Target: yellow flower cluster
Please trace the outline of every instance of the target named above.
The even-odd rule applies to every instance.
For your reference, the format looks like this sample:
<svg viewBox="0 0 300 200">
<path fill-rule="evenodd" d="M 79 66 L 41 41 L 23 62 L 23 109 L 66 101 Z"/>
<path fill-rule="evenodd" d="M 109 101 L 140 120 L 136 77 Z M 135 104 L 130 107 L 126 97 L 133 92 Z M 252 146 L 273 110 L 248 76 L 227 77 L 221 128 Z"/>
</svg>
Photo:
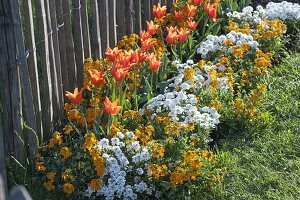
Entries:
<svg viewBox="0 0 300 200">
<path fill-rule="evenodd" d="M 60 147 L 60 152 L 59 152 L 63 160 L 65 160 L 71 156 L 72 154 L 72 153 L 71 149 L 65 146 L 61 148 Z"/>
<path fill-rule="evenodd" d="M 58 144 L 62 144 L 62 142 L 63 142 L 61 133 L 60 133 L 56 131 L 52 136 L 53 137 L 49 140 L 48 147 L 52 148 L 56 145 Z"/>
<path fill-rule="evenodd" d="M 56 173 L 54 172 L 48 172 L 46 176 L 48 180 L 47 181 L 43 183 L 44 187 L 49 191 L 54 189 L 55 188 L 54 183 L 54 179 L 56 175 Z"/>
<path fill-rule="evenodd" d="M 164 163 L 163 165 L 151 164 L 148 169 L 148 170 L 152 176 L 154 176 L 155 179 L 159 179 L 161 177 L 167 176 L 168 174 L 168 168 Z"/>
<path fill-rule="evenodd" d="M 102 181 L 99 179 L 92 179 L 89 183 L 88 185 L 91 189 L 96 190 L 100 190 L 102 185 Z"/>
<path fill-rule="evenodd" d="M 139 36 L 136 34 L 132 34 L 129 36 L 125 35 L 117 44 L 117 46 L 119 49 L 123 49 L 127 51 L 131 50 L 138 41 L 139 40 Z"/>
</svg>

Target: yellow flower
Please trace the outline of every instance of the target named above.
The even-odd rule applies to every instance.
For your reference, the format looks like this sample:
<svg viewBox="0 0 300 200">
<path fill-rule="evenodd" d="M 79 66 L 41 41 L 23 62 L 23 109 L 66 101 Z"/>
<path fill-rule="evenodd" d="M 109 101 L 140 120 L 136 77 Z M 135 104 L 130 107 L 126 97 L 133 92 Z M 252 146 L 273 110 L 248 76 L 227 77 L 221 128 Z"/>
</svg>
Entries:
<svg viewBox="0 0 300 200">
<path fill-rule="evenodd" d="M 72 174 L 72 170 L 71 169 L 67 169 L 62 173 L 61 177 L 62 176 L 63 181 L 67 181 L 68 180 L 73 181 L 74 179 L 74 178 Z"/>
<path fill-rule="evenodd" d="M 151 164 L 148 169 L 148 171 L 149 171 L 151 175 L 155 177 L 155 179 L 159 179 L 159 177 L 163 177 L 167 175 L 168 173 L 168 169 L 166 165 L 164 163 L 163 165 Z"/>
<path fill-rule="evenodd" d="M 46 171 L 46 167 L 44 166 L 44 162 L 36 162 L 36 170 L 39 171 Z"/>
<path fill-rule="evenodd" d="M 93 146 L 97 144 L 97 142 L 98 142 L 96 137 L 94 133 L 88 133 L 86 134 L 85 134 L 84 138 L 84 142 L 83 147 L 88 150 L 90 150 Z"/>
<path fill-rule="evenodd" d="M 60 154 L 63 158 L 63 160 L 64 160 L 68 158 L 72 155 L 72 151 L 67 147 L 65 146 L 60 149 Z"/>
<path fill-rule="evenodd" d="M 187 80 L 194 82 L 194 76 L 196 73 L 194 69 L 192 68 L 185 68 L 184 71 L 184 78 Z"/>
<path fill-rule="evenodd" d="M 73 193 L 75 189 L 73 185 L 74 184 L 69 183 L 65 183 L 63 186 L 63 192 L 69 194 Z"/>
<path fill-rule="evenodd" d="M 72 125 L 68 125 L 70 124 L 66 125 L 63 129 L 64 134 L 70 134 L 70 132 L 72 132 L 74 130 Z"/>
<path fill-rule="evenodd" d="M 54 172 L 50 172 L 48 173 L 47 173 L 46 177 L 50 180 L 52 180 L 53 181 L 56 175 L 56 173 Z"/>
<path fill-rule="evenodd" d="M 99 179 L 92 179 L 88 185 L 91 189 L 96 190 L 100 190 L 101 189 L 102 181 Z"/>
<path fill-rule="evenodd" d="M 53 183 L 53 181 L 49 180 L 51 181 L 44 182 L 43 184 L 45 188 L 49 191 L 54 189 L 55 187 Z"/>
</svg>

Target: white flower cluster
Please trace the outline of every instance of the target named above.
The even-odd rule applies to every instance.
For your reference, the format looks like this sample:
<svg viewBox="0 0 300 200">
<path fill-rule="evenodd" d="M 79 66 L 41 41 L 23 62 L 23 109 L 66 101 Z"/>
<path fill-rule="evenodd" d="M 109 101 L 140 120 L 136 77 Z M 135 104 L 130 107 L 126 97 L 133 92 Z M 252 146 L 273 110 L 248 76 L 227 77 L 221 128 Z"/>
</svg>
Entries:
<svg viewBox="0 0 300 200">
<path fill-rule="evenodd" d="M 166 92 L 169 92 L 174 90 L 179 91 L 179 90 L 184 91 L 190 90 L 192 88 L 196 93 L 202 89 L 202 87 L 211 83 L 211 78 L 208 73 L 211 69 L 216 69 L 220 71 L 224 71 L 226 66 L 222 65 L 218 66 L 211 64 L 213 65 L 205 65 L 203 66 L 204 70 L 204 72 L 199 68 L 197 64 L 193 64 L 195 63 L 191 60 L 189 60 L 185 63 L 182 63 L 174 62 L 171 64 L 175 65 L 178 71 L 178 75 L 168 80 L 168 84 L 166 88 Z M 219 83 L 220 83 L 218 87 L 223 90 L 225 90 L 229 89 L 229 87 L 227 83 L 228 78 L 226 77 L 222 77 L 218 78 Z M 189 80 L 185 80 L 184 77 L 184 71 L 189 69 L 194 69 L 195 73 L 193 77 L 193 82 Z"/>
<path fill-rule="evenodd" d="M 156 192 L 155 188 L 143 181 L 147 179 L 147 169 L 149 164 L 148 162 L 150 159 L 150 154 L 147 148 L 140 145 L 138 141 L 131 141 L 135 137 L 132 132 L 128 132 L 125 134 L 118 132 L 116 137 L 110 139 L 104 138 L 99 141 L 97 147 L 102 153 L 102 157 L 105 158 L 106 162 L 105 166 L 106 170 L 105 174 L 101 178 L 103 184 L 100 190 L 96 191 L 90 188 L 86 189 L 86 195 L 90 197 L 92 194 L 96 194 L 96 196 L 104 196 L 106 200 L 120 199 L 129 200 L 133 200 L 138 199 L 138 194 L 147 194 L 151 196 Z"/>
<path fill-rule="evenodd" d="M 241 20 L 239 21 L 246 22 L 252 24 L 257 24 L 261 22 L 266 16 L 266 12 L 264 8 L 261 6 L 257 6 L 257 8 L 254 12 L 253 7 L 249 6 L 248 6 L 244 8 L 243 8 L 242 12 L 239 12 L 235 11 L 231 13 L 232 12 L 227 13 L 227 16 L 236 20 Z"/>
<path fill-rule="evenodd" d="M 224 44 L 225 44 L 226 39 L 227 41 L 228 39 L 232 41 L 234 45 L 240 46 L 244 44 L 244 43 L 248 43 L 253 49 L 257 49 L 259 45 L 257 41 L 255 41 L 251 35 L 233 31 L 232 31 L 228 33 L 229 34 L 219 36 L 209 35 L 207 36 L 206 40 L 201 43 L 199 49 L 198 47 L 197 52 L 199 55 L 200 53 L 202 58 L 206 58 L 207 54 L 211 52 L 223 51 L 229 51 L 229 54 L 232 50 L 230 49 L 226 49 Z"/>
<path fill-rule="evenodd" d="M 249 23 L 253 23 L 257 24 L 261 22 L 264 18 L 271 19 L 279 19 L 283 20 L 290 19 L 300 20 L 300 5 L 298 4 L 284 1 L 279 3 L 270 2 L 266 5 L 266 9 L 261 6 L 257 6 L 256 10 L 255 10 L 250 6 L 243 8 L 242 12 L 237 12 L 235 11 L 231 13 L 227 13 L 227 16 L 234 19 Z"/>
<path fill-rule="evenodd" d="M 219 115 L 215 108 L 204 107 L 202 108 L 196 107 L 199 105 L 195 95 L 193 94 L 188 94 L 184 91 L 171 91 L 173 92 L 168 92 L 164 94 L 161 94 L 151 99 L 146 107 L 146 108 L 151 110 L 155 113 L 151 116 L 154 118 L 158 114 L 162 112 L 167 112 L 172 118 L 172 122 L 179 122 L 185 124 L 194 123 L 198 125 L 199 124 L 202 128 L 206 129 L 210 129 L 215 127 L 219 122 Z"/>
<path fill-rule="evenodd" d="M 271 2 L 267 4 L 265 11 L 266 12 L 266 16 L 270 19 L 282 19 L 280 20 L 293 19 L 300 20 L 300 5 L 295 3 L 292 3 L 284 1 L 283 2 L 277 3 Z"/>
</svg>

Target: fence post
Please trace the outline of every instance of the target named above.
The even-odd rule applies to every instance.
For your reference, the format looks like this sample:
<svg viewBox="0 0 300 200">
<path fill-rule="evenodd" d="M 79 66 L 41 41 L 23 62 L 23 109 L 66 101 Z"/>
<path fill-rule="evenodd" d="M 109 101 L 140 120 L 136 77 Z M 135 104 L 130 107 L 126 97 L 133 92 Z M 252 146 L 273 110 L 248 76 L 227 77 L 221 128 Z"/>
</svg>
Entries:
<svg viewBox="0 0 300 200">
<path fill-rule="evenodd" d="M 109 18 L 108 9 L 108 0 L 101 0 L 99 3 L 99 20 L 100 24 L 101 42 L 102 52 L 102 56 L 104 56 L 104 53 L 106 49 L 109 45 L 109 26 L 108 22 Z"/>
<path fill-rule="evenodd" d="M 124 6 L 125 8 L 124 0 L 118 0 L 118 3 L 116 5 L 116 13 L 117 17 L 116 15 L 117 25 L 117 40 L 123 39 L 122 38 L 125 34 L 126 33 L 125 18 L 125 11 Z"/>
<path fill-rule="evenodd" d="M 135 18 L 135 30 L 134 32 L 138 34 L 139 34 L 141 29 L 142 29 L 142 22 L 141 13 L 142 15 L 141 6 L 141 0 L 135 0 L 134 2 Z"/>
<path fill-rule="evenodd" d="M 99 16 L 98 8 L 98 4 L 97 0 L 91 0 L 90 3 L 91 11 L 92 17 L 91 15 L 92 21 L 92 57 L 96 59 L 101 58 L 102 56 L 101 42 L 100 33 Z"/>
<path fill-rule="evenodd" d="M 84 0 L 85 1 L 81 2 L 81 13 L 82 31 L 83 42 L 84 54 L 84 59 L 87 58 L 91 57 L 90 39 L 88 23 L 87 6 L 87 2 Z"/>
<path fill-rule="evenodd" d="M 116 24 L 116 0 L 110 0 L 108 1 L 109 9 L 109 22 L 108 20 L 109 26 L 109 44 L 112 48 L 113 47 L 115 46 L 117 41 Z"/>
<path fill-rule="evenodd" d="M 75 34 L 74 35 L 74 46 L 76 63 L 77 73 L 77 86 L 81 87 L 83 82 L 83 70 L 84 56 L 85 58 L 83 47 L 82 28 L 81 12 L 80 10 L 82 9 L 81 4 L 85 4 L 85 2 L 81 3 L 80 0 L 72 0 L 72 3 L 73 7 L 77 8 L 81 8 L 73 11 L 73 29 Z"/>
<path fill-rule="evenodd" d="M 10 191 L 9 195 L 8 200 L 32 200 L 31 196 L 30 195 L 24 186 L 16 186 Z"/>
<path fill-rule="evenodd" d="M 4 200 L 7 192 L 7 187 L 6 174 L 4 158 L 4 142 L 3 133 L 2 124 L 1 115 L 0 118 L 0 200 Z"/>
<path fill-rule="evenodd" d="M 42 103 L 43 109 L 43 118 L 44 130 L 44 134 L 41 140 L 46 139 L 49 137 L 49 131 L 50 131 L 53 120 L 53 114 L 52 91 L 52 87 L 50 67 L 49 54 L 48 37 L 47 26 L 45 6 L 44 1 L 46 0 L 40 0 L 35 2 L 36 7 L 37 25 L 37 35 L 39 40 L 43 40 L 39 46 L 37 48 L 40 55 L 40 60 L 43 82 L 43 91 L 42 89 L 43 99 Z"/>
<path fill-rule="evenodd" d="M 125 17 L 126 23 L 126 34 L 132 34 L 134 31 L 134 15 L 133 0 L 126 0 L 125 3 L 125 13 L 126 19 Z"/>
</svg>

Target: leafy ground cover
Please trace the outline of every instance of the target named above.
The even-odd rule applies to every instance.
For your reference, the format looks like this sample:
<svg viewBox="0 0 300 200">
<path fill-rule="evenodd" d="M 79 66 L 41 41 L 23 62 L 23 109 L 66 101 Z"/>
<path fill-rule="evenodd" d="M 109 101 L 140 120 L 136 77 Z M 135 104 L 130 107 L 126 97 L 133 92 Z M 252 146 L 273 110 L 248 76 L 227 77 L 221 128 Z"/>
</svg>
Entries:
<svg viewBox="0 0 300 200">
<path fill-rule="evenodd" d="M 264 122 L 244 129 L 242 132 L 237 130 L 239 127 L 233 129 L 222 139 L 218 143 L 218 153 L 226 164 L 228 171 L 223 183 L 219 188 L 210 193 L 203 194 L 204 191 L 199 192 L 197 199 L 297 199 L 300 195 L 300 114 L 300 54 L 296 53 L 291 55 L 281 64 L 273 68 L 265 79 L 265 84 L 268 85 L 268 95 L 264 101 L 263 106 L 267 112 L 264 113 Z"/>
<path fill-rule="evenodd" d="M 268 87 L 269 92 L 263 103 L 265 110 L 263 122 L 252 126 L 231 128 L 226 136 L 218 141 L 217 145 L 219 157 L 225 165 L 227 169 L 227 174 L 224 178 L 223 182 L 219 187 L 209 191 L 203 189 L 198 191 L 195 196 L 189 196 L 188 192 L 179 199 L 295 199 L 300 196 L 299 182 L 300 178 L 300 95 L 300 54 L 296 52 L 283 61 L 283 63 L 273 68 L 265 79 L 265 83 Z M 64 199 L 63 194 L 47 192 L 39 181 L 23 174 L 20 168 L 19 173 L 11 172 L 9 174 L 10 185 L 18 184 L 25 184 L 33 197 L 33 199 Z M 244 129 L 239 132 L 238 129 Z"/>
</svg>

